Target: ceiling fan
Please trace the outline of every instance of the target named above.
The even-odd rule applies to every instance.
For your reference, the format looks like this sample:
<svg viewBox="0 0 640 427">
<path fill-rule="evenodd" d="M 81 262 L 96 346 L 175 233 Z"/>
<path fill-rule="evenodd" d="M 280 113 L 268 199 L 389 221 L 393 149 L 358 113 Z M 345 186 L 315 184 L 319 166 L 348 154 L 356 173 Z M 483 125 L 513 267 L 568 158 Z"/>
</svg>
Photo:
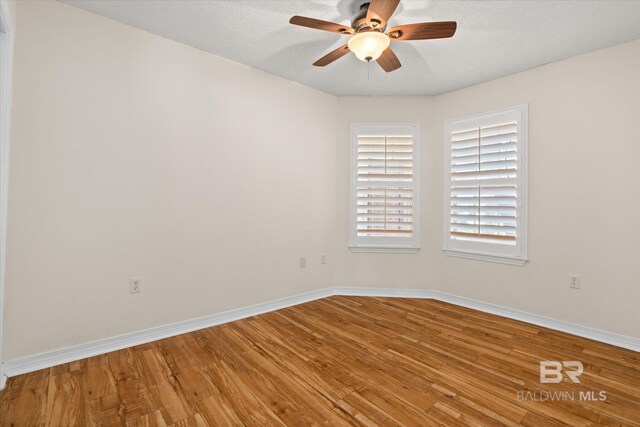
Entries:
<svg viewBox="0 0 640 427">
<path fill-rule="evenodd" d="M 451 37 L 456 33 L 457 23 L 453 21 L 419 23 L 396 26 L 385 32 L 387 23 L 399 4 L 400 0 L 372 0 L 371 2 L 362 4 L 359 13 L 354 17 L 351 27 L 331 22 L 300 16 L 294 16 L 289 20 L 291 24 L 347 35 L 350 37 L 348 43 L 338 48 L 316 61 L 313 65 L 323 67 L 342 57 L 351 51 L 360 59 L 367 62 L 376 61 L 387 73 L 400 68 L 401 64 L 396 55 L 389 46 L 391 40 L 419 40 L 445 38 Z"/>
</svg>

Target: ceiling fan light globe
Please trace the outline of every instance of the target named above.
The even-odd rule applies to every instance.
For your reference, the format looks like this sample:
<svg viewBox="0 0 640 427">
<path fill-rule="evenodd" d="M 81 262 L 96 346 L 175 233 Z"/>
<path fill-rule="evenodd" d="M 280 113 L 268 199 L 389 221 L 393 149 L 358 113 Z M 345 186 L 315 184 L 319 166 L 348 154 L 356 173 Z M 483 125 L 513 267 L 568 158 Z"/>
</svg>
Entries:
<svg viewBox="0 0 640 427">
<path fill-rule="evenodd" d="M 369 31 L 356 34 L 351 37 L 348 42 L 349 49 L 361 60 L 367 62 L 378 59 L 383 52 L 389 47 L 390 41 L 389 37 L 383 33 L 375 31 Z"/>
</svg>

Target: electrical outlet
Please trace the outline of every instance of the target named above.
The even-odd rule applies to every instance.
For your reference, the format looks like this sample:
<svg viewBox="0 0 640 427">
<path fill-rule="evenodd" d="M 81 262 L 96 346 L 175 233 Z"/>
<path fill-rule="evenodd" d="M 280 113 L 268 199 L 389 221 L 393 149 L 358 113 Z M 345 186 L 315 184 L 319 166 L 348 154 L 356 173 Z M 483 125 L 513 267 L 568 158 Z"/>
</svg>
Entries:
<svg viewBox="0 0 640 427">
<path fill-rule="evenodd" d="M 322 254 L 321 257 L 321 264 L 326 264 L 326 255 Z"/>
<path fill-rule="evenodd" d="M 300 268 L 305 268 L 306 266 L 306 257 L 300 257 L 299 260 L 299 264 Z"/>
<path fill-rule="evenodd" d="M 569 276 L 569 288 L 576 289 L 580 289 L 580 276 Z"/>
<path fill-rule="evenodd" d="M 141 291 L 141 279 L 139 278 L 133 278 L 131 279 L 130 280 L 130 293 L 140 293 Z"/>
</svg>

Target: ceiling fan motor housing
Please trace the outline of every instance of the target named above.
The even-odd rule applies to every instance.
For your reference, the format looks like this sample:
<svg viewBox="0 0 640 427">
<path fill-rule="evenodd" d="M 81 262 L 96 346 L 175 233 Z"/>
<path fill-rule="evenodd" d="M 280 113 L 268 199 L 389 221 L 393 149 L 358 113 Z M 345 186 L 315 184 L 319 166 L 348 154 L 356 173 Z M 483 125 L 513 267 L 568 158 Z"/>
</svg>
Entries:
<svg viewBox="0 0 640 427">
<path fill-rule="evenodd" d="M 383 26 L 381 21 L 374 18 L 370 20 L 366 20 L 368 12 L 370 3 L 366 2 L 368 3 L 364 3 L 360 6 L 360 10 L 354 18 L 352 22 L 352 27 L 356 32 L 375 31 L 383 32 L 386 26 L 386 25 Z"/>
</svg>

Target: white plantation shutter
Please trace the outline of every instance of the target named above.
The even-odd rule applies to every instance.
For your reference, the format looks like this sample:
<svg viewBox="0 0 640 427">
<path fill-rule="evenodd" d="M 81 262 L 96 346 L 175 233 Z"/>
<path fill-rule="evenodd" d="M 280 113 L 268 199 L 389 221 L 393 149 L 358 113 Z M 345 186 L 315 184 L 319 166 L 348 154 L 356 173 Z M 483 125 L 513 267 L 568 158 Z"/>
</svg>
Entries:
<svg viewBox="0 0 640 427">
<path fill-rule="evenodd" d="M 496 261 L 515 260 L 514 264 L 519 264 L 525 260 L 525 203 L 526 189 L 524 185 L 526 170 L 525 153 L 526 107 L 519 108 L 447 122 L 447 184 L 445 250 L 452 255 L 477 255 L 481 258 Z M 494 256 L 498 259 L 487 259 Z"/>
<path fill-rule="evenodd" d="M 417 228 L 416 179 L 416 157 L 417 125 L 395 125 L 391 126 L 373 125 L 353 125 L 353 157 L 352 228 L 350 246 L 355 247 L 384 248 L 417 248 L 418 234 Z"/>
<path fill-rule="evenodd" d="M 357 236 L 393 236 L 400 237 L 411 236 L 413 231 L 413 191 L 411 185 L 413 178 L 413 139 L 411 135 L 382 135 L 370 136 L 358 136 L 357 171 Z"/>
<path fill-rule="evenodd" d="M 516 239 L 517 199 L 517 123 L 509 122 L 495 125 L 474 128 L 453 132 L 451 136 L 451 192 L 450 203 L 451 213 L 450 230 L 452 238 L 477 240 L 508 244 L 515 244 Z"/>
</svg>

